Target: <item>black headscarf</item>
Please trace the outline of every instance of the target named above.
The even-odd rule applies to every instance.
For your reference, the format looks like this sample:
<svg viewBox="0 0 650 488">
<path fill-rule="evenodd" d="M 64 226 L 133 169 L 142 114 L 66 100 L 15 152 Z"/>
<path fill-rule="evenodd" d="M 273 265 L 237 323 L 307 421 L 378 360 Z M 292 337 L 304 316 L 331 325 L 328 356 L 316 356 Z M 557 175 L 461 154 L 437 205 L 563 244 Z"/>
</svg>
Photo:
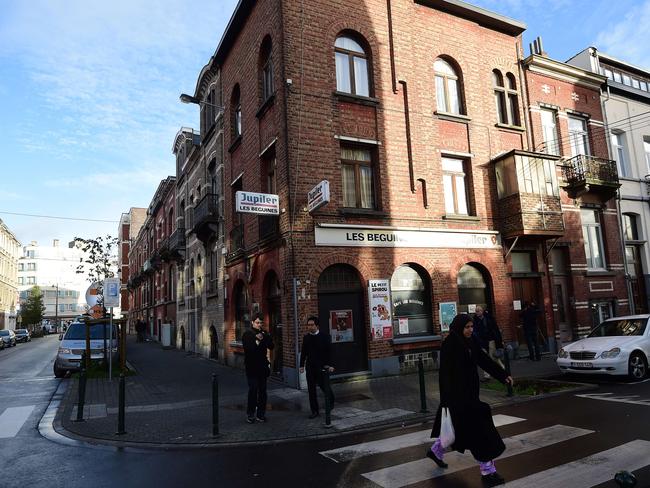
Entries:
<svg viewBox="0 0 650 488">
<path fill-rule="evenodd" d="M 458 335 L 468 346 L 471 339 L 464 338 L 463 331 L 468 322 L 473 322 L 472 317 L 468 314 L 457 314 L 453 320 L 450 326 L 450 332 Z"/>
</svg>

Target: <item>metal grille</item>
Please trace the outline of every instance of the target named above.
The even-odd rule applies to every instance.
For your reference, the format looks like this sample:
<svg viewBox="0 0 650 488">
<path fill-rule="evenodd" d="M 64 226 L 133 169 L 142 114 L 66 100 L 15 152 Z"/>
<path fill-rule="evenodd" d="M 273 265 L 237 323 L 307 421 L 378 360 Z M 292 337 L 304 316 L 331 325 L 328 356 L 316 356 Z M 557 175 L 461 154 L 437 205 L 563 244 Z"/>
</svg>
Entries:
<svg viewBox="0 0 650 488">
<path fill-rule="evenodd" d="M 595 352 L 583 351 L 579 351 L 577 352 L 570 352 L 570 357 L 571 359 L 580 360 L 590 360 L 595 358 L 596 357 L 596 353 Z"/>
</svg>

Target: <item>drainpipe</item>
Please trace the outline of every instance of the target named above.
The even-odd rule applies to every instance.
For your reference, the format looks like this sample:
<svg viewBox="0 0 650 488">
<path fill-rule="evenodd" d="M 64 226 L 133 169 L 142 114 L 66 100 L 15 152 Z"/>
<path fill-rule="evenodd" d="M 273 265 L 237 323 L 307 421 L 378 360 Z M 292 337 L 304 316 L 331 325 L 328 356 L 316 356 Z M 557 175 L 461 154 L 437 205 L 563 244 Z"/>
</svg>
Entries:
<svg viewBox="0 0 650 488">
<path fill-rule="evenodd" d="M 402 80 L 398 81 L 402 86 L 403 90 L 404 108 L 406 134 L 407 152 L 409 173 L 410 187 L 412 193 L 416 192 L 413 162 L 411 138 L 410 115 L 408 101 L 408 95 L 407 82 Z"/>
</svg>

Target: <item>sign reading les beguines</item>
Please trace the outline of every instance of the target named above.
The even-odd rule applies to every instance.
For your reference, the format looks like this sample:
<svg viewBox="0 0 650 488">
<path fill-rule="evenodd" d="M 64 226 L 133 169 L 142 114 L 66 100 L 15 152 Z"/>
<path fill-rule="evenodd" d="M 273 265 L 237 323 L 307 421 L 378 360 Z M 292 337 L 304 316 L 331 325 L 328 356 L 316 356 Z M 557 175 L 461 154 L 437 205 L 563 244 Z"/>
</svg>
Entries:
<svg viewBox="0 0 650 488">
<path fill-rule="evenodd" d="M 270 215 L 279 215 L 279 196 L 274 194 L 256 193 L 244 191 L 236 191 L 236 212 L 243 213 L 248 213 Z"/>
</svg>

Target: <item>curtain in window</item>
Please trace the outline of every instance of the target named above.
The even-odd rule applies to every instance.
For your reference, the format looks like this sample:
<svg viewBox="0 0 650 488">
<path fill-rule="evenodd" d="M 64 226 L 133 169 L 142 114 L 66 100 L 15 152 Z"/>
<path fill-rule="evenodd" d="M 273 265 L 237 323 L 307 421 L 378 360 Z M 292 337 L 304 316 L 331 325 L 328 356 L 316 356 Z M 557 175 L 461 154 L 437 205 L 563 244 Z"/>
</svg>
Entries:
<svg viewBox="0 0 650 488">
<path fill-rule="evenodd" d="M 369 166 L 359 166 L 361 208 L 374 208 L 374 200 L 372 186 L 372 168 Z"/>
<path fill-rule="evenodd" d="M 440 76 L 436 76 L 435 79 L 436 87 L 436 91 L 437 107 L 439 111 L 445 112 L 449 112 L 446 98 L 445 93 L 445 89 L 444 85 L 445 79 Z"/>
<path fill-rule="evenodd" d="M 354 174 L 354 166 L 345 164 L 343 164 L 342 167 L 343 198 L 343 203 L 344 207 L 356 207 L 355 177 Z"/>
<path fill-rule="evenodd" d="M 335 56 L 336 67 L 337 91 L 349 93 L 352 91 L 351 85 L 351 81 L 348 55 L 341 53 L 336 53 Z"/>
<path fill-rule="evenodd" d="M 363 58 L 355 57 L 353 58 L 354 64 L 354 74 L 356 94 L 363 96 L 369 96 L 369 88 L 368 69 L 367 60 Z"/>
</svg>

